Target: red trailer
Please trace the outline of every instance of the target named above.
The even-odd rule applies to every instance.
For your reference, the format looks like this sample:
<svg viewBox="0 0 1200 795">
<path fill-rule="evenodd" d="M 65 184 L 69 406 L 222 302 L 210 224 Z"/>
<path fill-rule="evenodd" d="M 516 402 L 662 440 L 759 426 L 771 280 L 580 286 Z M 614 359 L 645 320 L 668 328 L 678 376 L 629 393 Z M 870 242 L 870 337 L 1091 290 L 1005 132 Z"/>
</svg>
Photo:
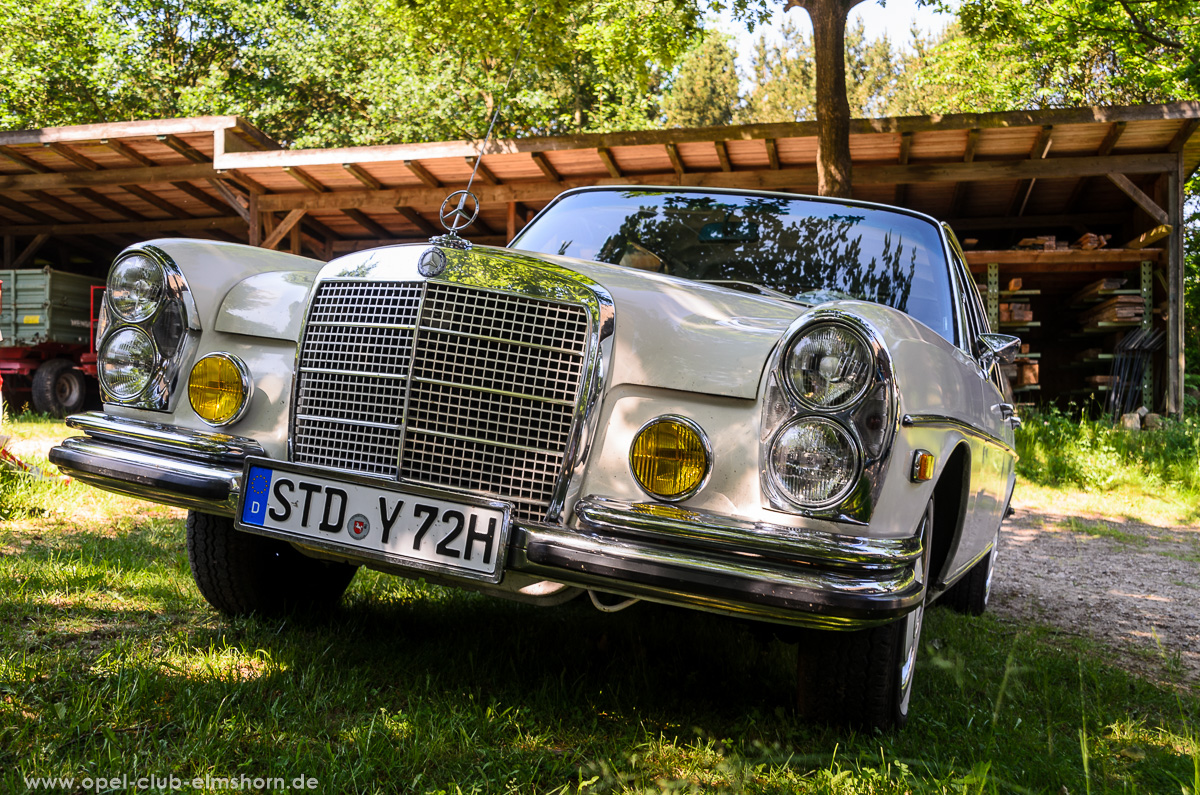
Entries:
<svg viewBox="0 0 1200 795">
<path fill-rule="evenodd" d="M 95 331 L 103 288 L 102 280 L 45 268 L 0 271 L 3 295 L 0 299 L 0 371 L 6 403 L 15 410 L 30 403 L 35 411 L 61 417 L 80 411 L 94 386 L 97 373 L 94 347 Z"/>
</svg>

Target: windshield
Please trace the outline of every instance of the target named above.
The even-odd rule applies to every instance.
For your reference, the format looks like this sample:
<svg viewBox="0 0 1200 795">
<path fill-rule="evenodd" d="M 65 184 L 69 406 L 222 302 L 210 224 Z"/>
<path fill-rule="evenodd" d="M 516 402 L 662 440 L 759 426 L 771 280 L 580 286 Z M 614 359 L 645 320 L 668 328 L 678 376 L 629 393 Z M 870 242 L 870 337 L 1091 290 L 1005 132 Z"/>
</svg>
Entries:
<svg viewBox="0 0 1200 795">
<path fill-rule="evenodd" d="M 929 221 L 884 209 L 812 199 L 681 191 L 608 190 L 579 192 L 562 197 L 517 237 L 512 246 L 522 250 L 592 260 L 691 279 L 755 284 L 808 303 L 851 297 L 889 305 L 914 317 L 953 342 L 951 299 L 948 270 L 938 229 Z"/>
</svg>

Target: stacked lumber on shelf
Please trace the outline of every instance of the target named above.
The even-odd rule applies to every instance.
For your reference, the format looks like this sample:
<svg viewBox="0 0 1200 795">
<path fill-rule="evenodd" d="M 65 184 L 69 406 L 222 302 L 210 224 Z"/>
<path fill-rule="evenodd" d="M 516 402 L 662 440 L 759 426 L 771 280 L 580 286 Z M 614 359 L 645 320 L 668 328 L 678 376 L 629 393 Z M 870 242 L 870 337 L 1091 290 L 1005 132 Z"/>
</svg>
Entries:
<svg viewBox="0 0 1200 795">
<path fill-rule="evenodd" d="M 1111 386 L 1113 382 L 1114 378 L 1112 375 L 1089 375 L 1091 376 L 1086 376 L 1084 380 L 1086 385 L 1094 387 L 1105 386 Z"/>
<path fill-rule="evenodd" d="M 1144 303 L 1141 296 L 1130 295 L 1128 296 L 1115 296 L 1098 304 L 1094 307 L 1080 314 L 1079 319 L 1085 328 L 1100 328 L 1099 323 L 1111 323 L 1134 324 L 1142 322 L 1144 314 Z"/>
<path fill-rule="evenodd" d="M 1097 235 L 1089 232 L 1084 234 L 1080 238 L 1070 245 L 1070 249 L 1093 250 L 1105 247 L 1112 236 L 1111 234 L 1105 235 Z"/>
<path fill-rule="evenodd" d="M 1124 278 L 1116 277 L 1112 278 L 1103 278 L 1089 284 L 1074 294 L 1069 301 L 1070 305 L 1098 300 L 1103 296 L 1104 292 L 1119 289 L 1125 285 L 1128 280 Z"/>
<path fill-rule="evenodd" d="M 1030 322 L 1034 319 L 1030 303 L 999 303 L 999 319 L 1001 323 L 1010 322 Z"/>
<path fill-rule="evenodd" d="M 1060 249 L 1066 249 L 1069 247 L 1066 241 L 1058 242 L 1055 235 L 1046 235 L 1036 237 L 1024 238 L 1019 241 L 1016 247 L 1018 249 L 1047 250 L 1052 251 Z"/>
</svg>

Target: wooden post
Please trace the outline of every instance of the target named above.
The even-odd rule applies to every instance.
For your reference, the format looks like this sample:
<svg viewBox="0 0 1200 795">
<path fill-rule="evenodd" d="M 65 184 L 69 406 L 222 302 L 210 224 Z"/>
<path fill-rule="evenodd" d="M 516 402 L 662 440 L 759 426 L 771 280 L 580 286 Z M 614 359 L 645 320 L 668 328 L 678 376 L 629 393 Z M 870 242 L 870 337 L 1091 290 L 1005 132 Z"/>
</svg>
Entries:
<svg viewBox="0 0 1200 795">
<path fill-rule="evenodd" d="M 1183 202 L 1184 183 L 1182 154 L 1179 154 L 1177 167 L 1169 173 L 1168 188 L 1168 222 L 1172 228 L 1167 247 L 1168 297 L 1168 316 L 1167 320 L 1168 338 L 1167 386 L 1166 406 L 1168 414 L 1177 415 L 1182 413 L 1184 405 L 1184 311 Z"/>
<path fill-rule="evenodd" d="M 5 235 L 3 242 L 3 267 L 10 270 L 16 255 L 15 253 L 16 239 L 14 235 Z"/>
<path fill-rule="evenodd" d="M 507 202 L 507 236 L 510 242 L 516 236 L 517 228 L 517 213 L 516 202 Z"/>
<path fill-rule="evenodd" d="M 299 224 L 295 224 L 290 231 L 289 250 L 291 254 L 298 255 L 302 254 L 301 237 L 301 228 Z"/>
<path fill-rule="evenodd" d="M 251 192 L 248 198 L 249 207 L 248 232 L 248 241 L 251 246 L 261 246 L 262 240 L 262 219 L 258 204 L 258 194 Z"/>
</svg>

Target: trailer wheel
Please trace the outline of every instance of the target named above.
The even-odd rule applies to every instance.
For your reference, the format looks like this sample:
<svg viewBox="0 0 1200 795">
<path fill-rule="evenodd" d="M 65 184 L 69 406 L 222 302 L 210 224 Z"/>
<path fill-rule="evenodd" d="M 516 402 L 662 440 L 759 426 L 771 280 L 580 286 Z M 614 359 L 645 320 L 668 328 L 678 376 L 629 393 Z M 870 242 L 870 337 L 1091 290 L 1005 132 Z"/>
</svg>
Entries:
<svg viewBox="0 0 1200 795">
<path fill-rule="evenodd" d="M 82 371 L 76 368 L 73 361 L 66 359 L 53 359 L 43 363 L 35 372 L 32 381 L 32 402 L 36 411 L 62 418 L 79 411 L 83 408 L 87 393 L 86 377 Z"/>
</svg>

